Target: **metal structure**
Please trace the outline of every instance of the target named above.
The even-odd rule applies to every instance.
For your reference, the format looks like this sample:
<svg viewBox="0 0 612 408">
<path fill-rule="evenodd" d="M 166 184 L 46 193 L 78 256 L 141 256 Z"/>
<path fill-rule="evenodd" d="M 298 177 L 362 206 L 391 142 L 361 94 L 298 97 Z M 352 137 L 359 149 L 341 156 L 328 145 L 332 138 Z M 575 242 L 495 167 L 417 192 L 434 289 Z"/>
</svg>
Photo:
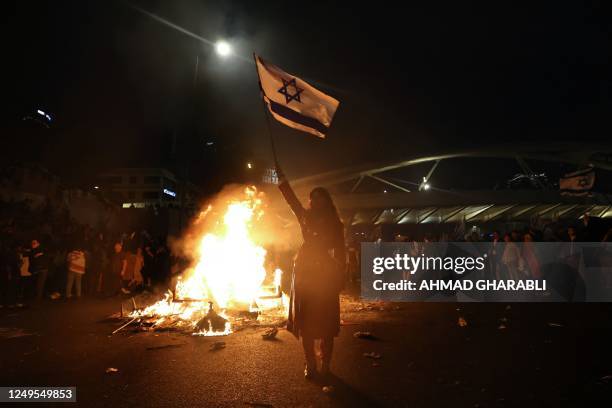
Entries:
<svg viewBox="0 0 612 408">
<path fill-rule="evenodd" d="M 532 222 L 536 219 L 543 220 L 576 219 L 585 213 L 604 218 L 612 218 L 612 195 L 600 193 L 587 197 L 569 197 L 561 195 L 557 189 L 546 188 L 536 176 L 527 161 L 534 160 L 541 162 L 562 163 L 577 167 L 590 166 L 605 172 L 612 170 L 612 145 L 596 146 L 584 144 L 558 144 L 553 146 L 508 146 L 419 157 L 374 165 L 365 165 L 338 170 L 295 180 L 292 184 L 300 196 L 305 197 L 314 186 L 323 186 L 333 191 L 336 204 L 346 225 L 407 224 L 453 223 Z M 533 189 L 527 190 L 490 189 L 472 190 L 445 190 L 431 187 L 430 182 L 441 162 L 468 158 L 511 159 L 516 162 L 518 170 L 533 181 Z M 427 171 L 410 185 L 389 175 L 390 172 L 423 164 L 430 164 Z M 385 189 L 378 192 L 366 192 L 361 188 L 366 180 L 378 182 Z M 461 174 L 461 168 L 457 168 L 457 176 Z"/>
</svg>

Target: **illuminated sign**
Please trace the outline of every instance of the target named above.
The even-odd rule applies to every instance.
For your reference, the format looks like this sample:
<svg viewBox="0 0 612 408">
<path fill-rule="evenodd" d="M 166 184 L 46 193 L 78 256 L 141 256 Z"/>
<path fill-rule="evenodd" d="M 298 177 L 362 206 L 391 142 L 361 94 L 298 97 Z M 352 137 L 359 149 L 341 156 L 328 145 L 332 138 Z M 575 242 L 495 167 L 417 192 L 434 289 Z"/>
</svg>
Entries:
<svg viewBox="0 0 612 408">
<path fill-rule="evenodd" d="M 172 197 L 176 197 L 176 192 L 172 191 L 168 189 L 164 188 L 163 191 L 163 193 Z"/>
<path fill-rule="evenodd" d="M 276 169 L 272 168 L 267 168 L 263 176 L 262 180 L 264 183 L 273 184 L 279 184 L 278 173 L 277 175 Z"/>
<path fill-rule="evenodd" d="M 129 203 L 122 203 L 122 208 L 145 208 L 145 203 L 143 202 L 135 202 L 131 203 L 127 202 Z"/>
</svg>

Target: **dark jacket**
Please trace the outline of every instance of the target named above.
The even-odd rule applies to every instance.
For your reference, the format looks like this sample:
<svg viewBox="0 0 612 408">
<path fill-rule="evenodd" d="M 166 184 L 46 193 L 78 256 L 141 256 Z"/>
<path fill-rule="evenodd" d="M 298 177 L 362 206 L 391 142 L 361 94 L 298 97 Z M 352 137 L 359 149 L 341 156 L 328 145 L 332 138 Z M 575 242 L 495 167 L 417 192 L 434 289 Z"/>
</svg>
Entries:
<svg viewBox="0 0 612 408">
<path fill-rule="evenodd" d="M 31 250 L 29 254 L 30 263 L 29 266 L 29 270 L 32 274 L 36 274 L 42 271 L 49 269 L 49 260 L 48 255 L 44 249 L 40 246 Z"/>
<path fill-rule="evenodd" d="M 279 186 L 280 190 L 296 216 L 300 226 L 303 238 L 303 243 L 295 259 L 292 280 L 290 302 L 287 329 L 297 337 L 302 336 L 321 338 L 336 336 L 339 331 L 340 316 L 339 303 L 339 293 L 344 283 L 345 257 L 344 232 L 343 225 L 334 214 L 320 214 L 304 208 L 287 182 L 283 182 Z"/>
</svg>

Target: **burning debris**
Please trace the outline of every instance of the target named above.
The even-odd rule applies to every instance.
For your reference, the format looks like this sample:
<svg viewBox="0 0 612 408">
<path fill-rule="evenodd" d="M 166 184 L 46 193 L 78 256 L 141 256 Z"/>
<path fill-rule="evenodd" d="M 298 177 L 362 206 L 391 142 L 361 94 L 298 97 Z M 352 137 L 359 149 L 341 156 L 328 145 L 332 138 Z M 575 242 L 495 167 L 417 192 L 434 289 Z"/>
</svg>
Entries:
<svg viewBox="0 0 612 408">
<path fill-rule="evenodd" d="M 262 338 L 265 340 L 275 340 L 278 333 L 278 328 L 274 327 L 267 330 L 266 330 L 264 334 L 262 334 Z"/>
<path fill-rule="evenodd" d="M 182 242 L 182 249 L 193 261 L 177 280 L 175 290 L 167 293 L 163 299 L 152 302 L 145 299 L 131 300 L 132 311 L 127 313 L 128 321 L 112 333 L 114 334 L 134 324 L 142 330 L 177 330 L 199 336 L 212 336 L 227 335 L 238 329 L 252 325 L 277 326 L 283 323 L 286 317 L 286 302 L 280 289 L 282 271 L 278 268 L 274 272 L 271 284 L 265 285 L 266 277 L 265 260 L 266 250 L 253 239 L 254 223 L 263 216 L 263 196 L 253 187 L 247 187 L 240 193 L 240 197 L 234 197 L 215 207 L 211 205 L 198 217 Z M 140 309 L 136 305 L 151 305 Z"/>
<path fill-rule="evenodd" d="M 196 323 L 196 327 L 200 333 L 215 332 L 221 332 L 226 330 L 229 323 L 228 319 L 220 315 L 214 310 L 213 306 L 213 302 L 209 302 L 209 309 L 207 314 L 200 320 Z"/>
</svg>

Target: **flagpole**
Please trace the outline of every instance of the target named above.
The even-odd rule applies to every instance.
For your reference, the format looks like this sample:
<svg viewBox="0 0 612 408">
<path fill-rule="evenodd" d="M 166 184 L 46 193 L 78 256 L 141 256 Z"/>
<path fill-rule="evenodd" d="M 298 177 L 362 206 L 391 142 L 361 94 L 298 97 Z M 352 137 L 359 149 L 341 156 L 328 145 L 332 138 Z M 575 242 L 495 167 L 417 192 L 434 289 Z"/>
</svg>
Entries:
<svg viewBox="0 0 612 408">
<path fill-rule="evenodd" d="M 263 97 L 265 96 L 261 83 L 259 73 L 257 66 L 257 61 L 255 52 L 253 56 L 255 63 L 256 70 L 258 78 L 258 83 L 260 88 L 262 105 L 264 115 L 266 119 L 267 128 L 269 136 L 271 148 L 273 156 L 275 169 L 277 171 L 279 170 L 279 166 L 278 161 L 275 144 L 272 132 L 272 128 L 267 107 Z"/>
</svg>

